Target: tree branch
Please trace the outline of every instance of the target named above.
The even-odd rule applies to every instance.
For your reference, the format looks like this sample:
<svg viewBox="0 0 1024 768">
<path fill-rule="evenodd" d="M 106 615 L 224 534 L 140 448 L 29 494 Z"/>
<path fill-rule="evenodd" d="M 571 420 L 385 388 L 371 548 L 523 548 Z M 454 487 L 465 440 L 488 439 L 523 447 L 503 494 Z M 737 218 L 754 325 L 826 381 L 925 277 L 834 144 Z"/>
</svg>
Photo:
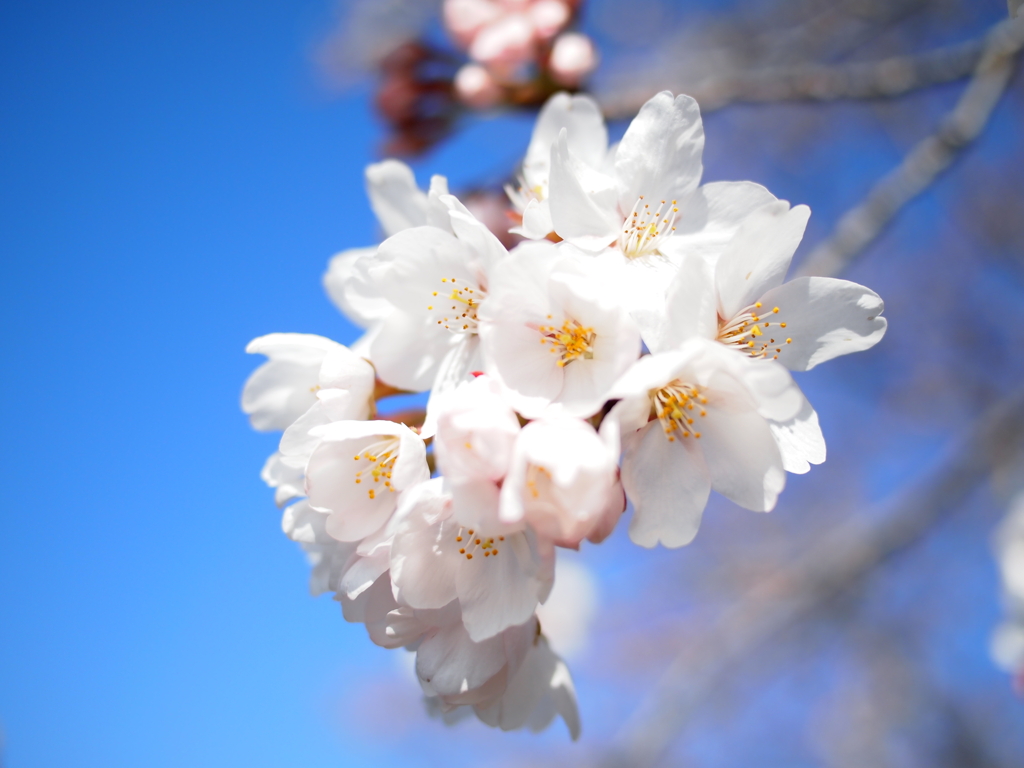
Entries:
<svg viewBox="0 0 1024 768">
<path fill-rule="evenodd" d="M 1004 92 L 1012 75 L 1017 56 L 1024 45 L 1024 20 L 1002 22 L 994 27 L 986 37 L 983 53 L 970 82 L 954 109 L 942 120 L 936 132 L 918 143 L 899 166 L 879 181 L 863 201 L 843 215 L 830 237 L 816 247 L 799 268 L 799 274 L 833 276 L 844 270 L 876 239 L 899 212 L 930 185 L 982 132 Z"/>
</svg>

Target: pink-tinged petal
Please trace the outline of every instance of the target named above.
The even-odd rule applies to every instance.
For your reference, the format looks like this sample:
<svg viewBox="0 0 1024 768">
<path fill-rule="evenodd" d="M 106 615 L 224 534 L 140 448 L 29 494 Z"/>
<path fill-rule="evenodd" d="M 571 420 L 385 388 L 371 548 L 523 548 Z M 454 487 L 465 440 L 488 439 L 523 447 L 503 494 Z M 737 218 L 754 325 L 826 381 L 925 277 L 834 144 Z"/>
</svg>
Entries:
<svg viewBox="0 0 1024 768">
<path fill-rule="evenodd" d="M 625 447 L 622 466 L 622 483 L 634 509 L 629 531 L 630 539 L 640 546 L 651 548 L 660 543 L 664 546 L 674 548 L 689 544 L 696 535 L 711 489 L 709 474 L 698 440 L 676 436 L 671 442 L 658 421 L 653 421 L 640 431 L 622 440 Z"/>
<path fill-rule="evenodd" d="M 754 511 L 771 511 L 785 484 L 785 474 L 779 449 L 766 420 L 754 410 L 739 406 L 734 402 L 722 402 L 713 390 L 708 390 L 707 414 L 699 423 L 701 437 L 698 441 L 704 454 L 713 489 L 741 506 Z"/>
<path fill-rule="evenodd" d="M 801 277 L 768 291 L 760 300 L 766 317 L 772 324 L 778 343 L 774 352 L 779 362 L 792 370 L 803 371 L 838 356 L 868 349 L 880 341 L 886 332 L 887 320 L 882 315 L 884 304 L 879 296 L 868 288 L 848 281 L 822 277 Z M 779 307 L 778 313 L 766 314 Z M 785 328 L 777 325 L 785 322 Z"/>
<path fill-rule="evenodd" d="M 425 528 L 396 534 L 391 550 L 391 570 L 396 600 L 418 609 L 440 608 L 458 596 L 455 587 L 455 570 L 461 565 L 456 559 L 446 556 L 436 545 L 443 528 L 439 524 Z"/>
<path fill-rule="evenodd" d="M 826 456 L 826 447 L 816 412 L 807 400 L 803 397 L 803 403 L 799 412 L 792 418 L 784 422 L 769 421 L 769 426 L 779 448 L 785 471 L 797 474 L 804 474 L 810 470 L 810 465 L 824 463 Z"/>
<path fill-rule="evenodd" d="M 522 166 L 522 175 L 527 187 L 531 189 L 539 186 L 541 192 L 546 192 L 551 166 L 551 149 L 563 129 L 567 129 L 567 146 L 570 152 L 582 162 L 595 168 L 600 168 L 608 149 L 608 136 L 602 113 L 596 101 L 589 96 L 558 93 L 549 99 L 540 110 Z"/>
<path fill-rule="evenodd" d="M 425 638 L 418 648 L 416 658 L 416 672 L 426 691 L 433 695 L 449 697 L 480 689 L 489 680 L 506 668 L 507 664 L 502 638 L 498 636 L 479 642 L 473 642 L 460 622 L 439 628 Z"/>
<path fill-rule="evenodd" d="M 376 253 L 376 247 L 346 250 L 333 256 L 322 278 L 323 287 L 331 300 L 343 314 L 360 327 L 365 328 L 385 317 L 392 309 L 391 304 L 379 296 L 373 288 L 366 283 L 356 268 L 356 263 L 363 259 L 372 259 Z"/>
<path fill-rule="evenodd" d="M 573 740 L 577 740 L 580 734 L 580 722 L 574 687 L 567 666 L 550 648 L 546 639 L 542 635 L 530 647 L 520 667 L 509 680 L 506 690 L 493 701 L 477 704 L 475 711 L 480 720 L 489 725 L 507 731 L 527 727 L 536 732 L 545 729 L 557 715 L 562 717 Z"/>
<path fill-rule="evenodd" d="M 593 169 L 575 157 L 569 149 L 567 134 L 564 129 L 551 149 L 551 170 L 549 204 L 554 231 L 563 239 L 590 250 L 600 249 L 617 239 L 622 217 L 617 213 L 614 179 Z"/>
<path fill-rule="evenodd" d="M 366 184 L 371 206 L 386 235 L 390 236 L 405 229 L 426 225 L 427 195 L 418 188 L 412 170 L 402 162 L 393 159 L 389 159 L 382 162 L 369 165 L 366 170 Z"/>
<path fill-rule="evenodd" d="M 615 162 L 616 175 L 618 180 L 618 200 L 621 210 L 629 211 L 641 195 L 650 200 L 680 199 L 698 187 L 702 173 L 702 156 L 704 144 L 704 132 L 697 102 L 689 96 L 681 95 L 674 98 L 668 90 L 651 97 L 631 123 L 618 146 Z"/>
<path fill-rule="evenodd" d="M 786 201 L 779 201 L 761 207 L 748 216 L 719 258 L 716 269 L 716 279 L 719 295 L 719 314 L 725 318 L 733 318 L 742 310 L 752 305 L 766 292 L 781 285 L 794 254 L 802 239 L 811 210 L 803 205 L 790 209 Z"/>
<path fill-rule="evenodd" d="M 552 549 L 541 545 L 530 532 L 507 535 L 498 545 L 499 555 L 485 557 L 480 551 L 471 559 L 461 558 L 456 574 L 456 585 L 463 614 L 463 622 L 472 639 L 478 642 L 499 633 L 511 626 L 524 623 L 532 616 L 536 607 L 549 594 L 553 580 L 554 554 Z"/>
<path fill-rule="evenodd" d="M 678 272 L 668 288 L 662 321 L 655 332 L 645 335 L 644 339 L 651 351 L 655 353 L 676 349 L 691 338 L 716 338 L 718 329 L 717 302 L 713 268 L 706 259 L 700 256 L 690 256 L 683 259 Z"/>
</svg>

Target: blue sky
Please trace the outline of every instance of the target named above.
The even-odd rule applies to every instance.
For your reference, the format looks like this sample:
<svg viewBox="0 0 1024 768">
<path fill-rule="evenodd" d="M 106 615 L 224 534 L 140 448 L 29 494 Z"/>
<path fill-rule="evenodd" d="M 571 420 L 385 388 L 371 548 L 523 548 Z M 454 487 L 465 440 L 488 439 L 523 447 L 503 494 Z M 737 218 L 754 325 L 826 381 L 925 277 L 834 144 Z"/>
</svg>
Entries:
<svg viewBox="0 0 1024 768">
<path fill-rule="evenodd" d="M 330 101 L 315 83 L 308 50 L 332 18 L 328 0 L 240 2 L 60 2 L 8 0 L 0 8 L 0 239 L 4 375 L 0 379 L 5 494 L 0 542 L 0 719 L 9 767 L 314 766 L 407 764 L 416 742 L 388 743 L 387 733 L 351 716 L 353 706 L 381 707 L 372 695 L 379 677 L 400 678 L 393 656 L 370 645 L 360 628 L 343 624 L 336 605 L 306 595 L 306 565 L 278 528 L 278 513 L 257 475 L 275 437 L 253 433 L 237 407 L 241 384 L 257 362 L 242 353 L 247 340 L 272 330 L 322 333 L 345 343 L 355 337 L 317 285 L 328 257 L 339 249 L 373 243 L 378 232 L 363 191 L 362 171 L 382 133 L 370 112 L 368 88 Z M 421 179 L 444 170 L 456 186 L 476 178 L 500 178 L 524 149 L 530 122 L 522 117 L 478 125 L 416 167 Z M 840 412 L 856 399 L 847 392 L 826 396 L 827 377 L 810 385 Z M 417 705 L 412 687 L 394 717 Z M 911 437 L 922 456 L 931 449 L 928 436 Z M 579 687 L 599 697 L 598 683 L 583 679 Z M 895 441 L 881 449 L 900 456 L 906 444 Z M 929 211 L 921 207 L 917 226 L 927 226 Z M 865 173 L 853 157 L 848 172 Z M 985 610 L 995 618 L 995 594 Z"/>
</svg>

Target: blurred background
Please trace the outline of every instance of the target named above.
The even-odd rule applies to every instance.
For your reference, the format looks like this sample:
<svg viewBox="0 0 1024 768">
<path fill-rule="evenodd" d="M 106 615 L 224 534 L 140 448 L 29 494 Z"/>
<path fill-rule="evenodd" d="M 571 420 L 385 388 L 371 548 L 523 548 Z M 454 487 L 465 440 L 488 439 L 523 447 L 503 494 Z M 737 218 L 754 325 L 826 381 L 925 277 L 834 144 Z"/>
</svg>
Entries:
<svg viewBox="0 0 1024 768">
<path fill-rule="evenodd" d="M 9 768 L 56 766 L 737 766 L 1024 766 L 1024 702 L 989 650 L 994 629 L 1008 617 L 993 534 L 1024 479 L 1024 94 L 1024 19 L 1009 22 L 1006 0 L 583 0 L 510 62 L 507 48 L 480 52 L 430 0 L 155 2 L 7 0 L 0 5 L 0 202 L 3 525 L 0 535 L 0 765 Z M 713 498 L 696 542 L 682 550 L 640 550 L 621 527 L 607 543 L 573 554 L 567 607 L 589 631 L 565 650 L 577 684 L 584 736 L 573 745 L 560 723 L 544 734 L 504 734 L 468 720 L 451 728 L 427 717 L 402 653 L 377 649 L 329 598 L 310 599 L 303 554 L 279 532 L 279 513 L 258 473 L 277 436 L 253 433 L 237 405 L 243 381 L 259 362 L 242 352 L 250 338 L 273 331 L 317 333 L 350 343 L 358 335 L 323 295 L 319 279 L 331 254 L 380 239 L 363 187 L 363 168 L 386 152 L 403 155 L 424 185 L 434 172 L 502 222 L 501 185 L 514 175 L 542 99 L 563 86 L 594 92 L 619 136 L 640 104 L 662 87 L 695 95 L 706 117 L 705 179 L 751 179 L 814 212 L 795 270 L 846 277 L 875 289 L 885 299 L 890 331 L 880 345 L 797 377 L 820 414 L 829 461 L 790 481 L 774 513 L 759 516 Z"/>
</svg>

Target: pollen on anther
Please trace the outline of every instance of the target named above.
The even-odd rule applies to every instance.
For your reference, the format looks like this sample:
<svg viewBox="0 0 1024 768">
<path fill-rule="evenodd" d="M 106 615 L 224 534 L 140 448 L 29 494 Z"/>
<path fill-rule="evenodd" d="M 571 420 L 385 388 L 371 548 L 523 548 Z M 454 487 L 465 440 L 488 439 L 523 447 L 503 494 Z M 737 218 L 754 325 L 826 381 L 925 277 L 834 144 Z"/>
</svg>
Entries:
<svg viewBox="0 0 1024 768">
<path fill-rule="evenodd" d="M 465 555 L 467 560 L 471 560 L 473 557 L 474 556 L 470 553 L 468 553 Z"/>
<path fill-rule="evenodd" d="M 761 308 L 762 306 L 763 305 L 759 302 L 756 302 L 754 306 L 757 308 Z"/>
<path fill-rule="evenodd" d="M 774 307 L 772 310 L 772 312 L 777 314 L 780 311 L 778 307 Z"/>
<path fill-rule="evenodd" d="M 460 548 L 459 553 L 461 554 L 465 554 L 466 552 L 465 548 Z"/>
<path fill-rule="evenodd" d="M 784 322 L 781 322 L 780 325 L 780 326 L 784 328 L 788 325 Z"/>
<path fill-rule="evenodd" d="M 786 341 L 787 344 L 789 344 L 793 341 L 792 340 L 791 338 L 787 338 Z"/>
</svg>

